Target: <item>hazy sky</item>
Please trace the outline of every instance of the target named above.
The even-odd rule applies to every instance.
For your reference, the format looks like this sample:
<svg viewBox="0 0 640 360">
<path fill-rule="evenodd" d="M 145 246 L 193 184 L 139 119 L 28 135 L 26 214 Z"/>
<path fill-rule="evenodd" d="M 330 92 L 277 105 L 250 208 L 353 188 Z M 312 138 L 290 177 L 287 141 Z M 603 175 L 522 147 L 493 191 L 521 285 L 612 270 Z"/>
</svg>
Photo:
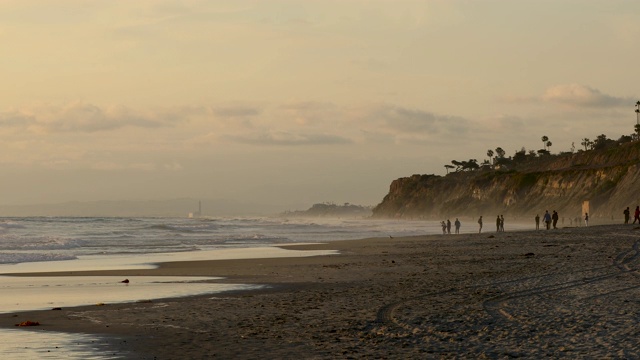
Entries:
<svg viewBox="0 0 640 360">
<path fill-rule="evenodd" d="M 0 204 L 19 204 L 66 201 L 171 199 L 180 197 L 223 198 L 284 204 L 332 201 L 374 205 L 381 201 L 393 179 L 414 174 L 443 174 L 451 160 L 485 159 L 487 150 L 502 146 L 510 156 L 521 148 L 540 150 L 544 134 L 552 140 L 551 152 L 568 151 L 573 143 L 605 133 L 610 139 L 632 133 L 636 121 L 635 102 L 640 100 L 640 0 L 423 0 L 339 0 L 153 0 L 0 0 Z"/>
</svg>

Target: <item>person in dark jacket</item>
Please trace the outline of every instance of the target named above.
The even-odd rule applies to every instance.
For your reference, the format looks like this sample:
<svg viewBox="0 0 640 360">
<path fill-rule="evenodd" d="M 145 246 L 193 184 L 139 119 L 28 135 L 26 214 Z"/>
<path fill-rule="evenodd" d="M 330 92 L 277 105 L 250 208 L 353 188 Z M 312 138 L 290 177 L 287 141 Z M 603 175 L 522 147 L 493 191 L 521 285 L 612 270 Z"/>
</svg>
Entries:
<svg viewBox="0 0 640 360">
<path fill-rule="evenodd" d="M 623 212 L 625 221 L 625 222 L 623 223 L 628 224 L 630 217 L 630 210 L 628 206 Z"/>
<path fill-rule="evenodd" d="M 548 212 L 548 210 L 545 210 L 545 213 L 543 217 L 544 223 L 545 221 L 546 229 L 548 230 L 550 229 L 551 221 L 552 221 L 551 216 Z"/>
</svg>

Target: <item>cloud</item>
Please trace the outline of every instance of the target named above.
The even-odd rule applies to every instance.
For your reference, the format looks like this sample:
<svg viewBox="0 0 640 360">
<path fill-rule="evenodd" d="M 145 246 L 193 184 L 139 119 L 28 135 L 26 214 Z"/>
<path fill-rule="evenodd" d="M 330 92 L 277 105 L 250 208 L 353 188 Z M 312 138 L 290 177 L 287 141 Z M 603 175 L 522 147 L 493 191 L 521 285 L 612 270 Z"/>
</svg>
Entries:
<svg viewBox="0 0 640 360">
<path fill-rule="evenodd" d="M 468 120 L 459 116 L 441 115 L 422 110 L 414 109 L 391 105 L 383 105 L 371 109 L 369 113 L 365 115 L 364 121 L 370 120 L 375 122 L 379 122 L 383 127 L 392 132 L 398 134 L 431 135 L 458 133 L 462 133 L 467 132 L 472 123 Z"/>
<path fill-rule="evenodd" d="M 244 106 L 240 105 L 238 106 L 216 107 L 212 108 L 213 115 L 220 118 L 229 118 L 246 117 L 250 117 L 260 115 L 262 111 L 260 108 L 252 106 Z"/>
<path fill-rule="evenodd" d="M 7 112 L 0 113 L 0 128 L 5 128 L 22 127 L 31 125 L 35 123 L 35 118 L 31 115 L 22 113 L 18 111 L 13 111 Z"/>
<path fill-rule="evenodd" d="M 634 103 L 631 98 L 617 97 L 605 94 L 598 90 L 590 87 L 576 84 L 569 84 L 567 85 L 557 85 L 547 89 L 541 98 L 545 102 L 549 102 L 571 107 L 609 108 L 624 106 L 629 106 Z"/>
<path fill-rule="evenodd" d="M 179 122 L 185 121 L 192 116 L 206 114 L 206 109 L 199 107 L 187 107 L 166 109 L 146 112 L 139 112 L 122 106 L 105 108 L 91 104 L 79 102 L 60 106 L 47 105 L 21 109 L 0 113 L 0 128 L 18 127 L 28 131 L 39 133 L 91 133 L 116 130 L 127 127 L 150 128 L 170 127 Z"/>
<path fill-rule="evenodd" d="M 228 138 L 236 142 L 255 145 L 282 146 L 298 146 L 321 145 L 342 145 L 351 143 L 351 140 L 340 136 L 329 134 L 300 134 L 289 132 L 269 132 L 267 133 L 244 136 L 229 136 Z"/>
<path fill-rule="evenodd" d="M 281 116 L 295 124 L 300 125 L 318 125 L 339 121 L 344 117 L 345 109 L 340 107 L 333 103 L 327 102 L 305 101 L 300 102 L 292 102 L 279 106 L 278 109 L 282 112 Z"/>
</svg>

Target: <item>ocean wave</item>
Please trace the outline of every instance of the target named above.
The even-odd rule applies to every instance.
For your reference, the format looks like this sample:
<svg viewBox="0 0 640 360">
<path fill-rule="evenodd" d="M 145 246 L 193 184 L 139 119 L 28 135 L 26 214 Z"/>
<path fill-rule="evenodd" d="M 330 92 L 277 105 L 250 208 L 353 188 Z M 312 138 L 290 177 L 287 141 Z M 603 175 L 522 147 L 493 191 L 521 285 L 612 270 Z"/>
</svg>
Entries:
<svg viewBox="0 0 640 360">
<path fill-rule="evenodd" d="M 212 223 L 196 222 L 188 224 L 156 224 L 147 226 L 145 229 L 150 230 L 157 230 L 170 232 L 181 233 L 192 233 L 211 232 L 219 229 L 219 226 L 215 225 Z"/>
<path fill-rule="evenodd" d="M 73 260 L 78 258 L 72 255 L 68 255 L 47 253 L 0 253 L 0 264 L 15 264 L 29 262 L 43 262 L 54 261 Z"/>
<path fill-rule="evenodd" d="M 11 236 L 0 236 L 0 250 L 66 250 L 84 247 L 85 241 L 77 239 L 73 239 L 57 237 L 31 237 L 15 236 L 9 235 Z"/>
</svg>

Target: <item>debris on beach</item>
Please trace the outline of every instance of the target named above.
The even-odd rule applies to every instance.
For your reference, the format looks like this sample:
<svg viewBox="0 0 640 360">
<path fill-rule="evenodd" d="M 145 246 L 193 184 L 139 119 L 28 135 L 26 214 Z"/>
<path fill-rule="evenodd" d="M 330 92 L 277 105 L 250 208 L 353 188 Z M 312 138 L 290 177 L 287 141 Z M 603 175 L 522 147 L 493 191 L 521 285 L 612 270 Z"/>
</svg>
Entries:
<svg viewBox="0 0 640 360">
<path fill-rule="evenodd" d="M 130 282 L 129 279 L 123 279 L 125 280 L 121 281 L 121 283 L 125 283 L 128 284 Z"/>
<path fill-rule="evenodd" d="M 61 310 L 63 309 L 59 307 L 55 307 L 50 310 Z"/>
<path fill-rule="evenodd" d="M 17 326 L 21 326 L 19 327 L 28 326 L 39 326 L 40 324 L 39 322 L 35 322 L 27 320 L 27 321 L 22 322 L 14 325 Z"/>
</svg>

